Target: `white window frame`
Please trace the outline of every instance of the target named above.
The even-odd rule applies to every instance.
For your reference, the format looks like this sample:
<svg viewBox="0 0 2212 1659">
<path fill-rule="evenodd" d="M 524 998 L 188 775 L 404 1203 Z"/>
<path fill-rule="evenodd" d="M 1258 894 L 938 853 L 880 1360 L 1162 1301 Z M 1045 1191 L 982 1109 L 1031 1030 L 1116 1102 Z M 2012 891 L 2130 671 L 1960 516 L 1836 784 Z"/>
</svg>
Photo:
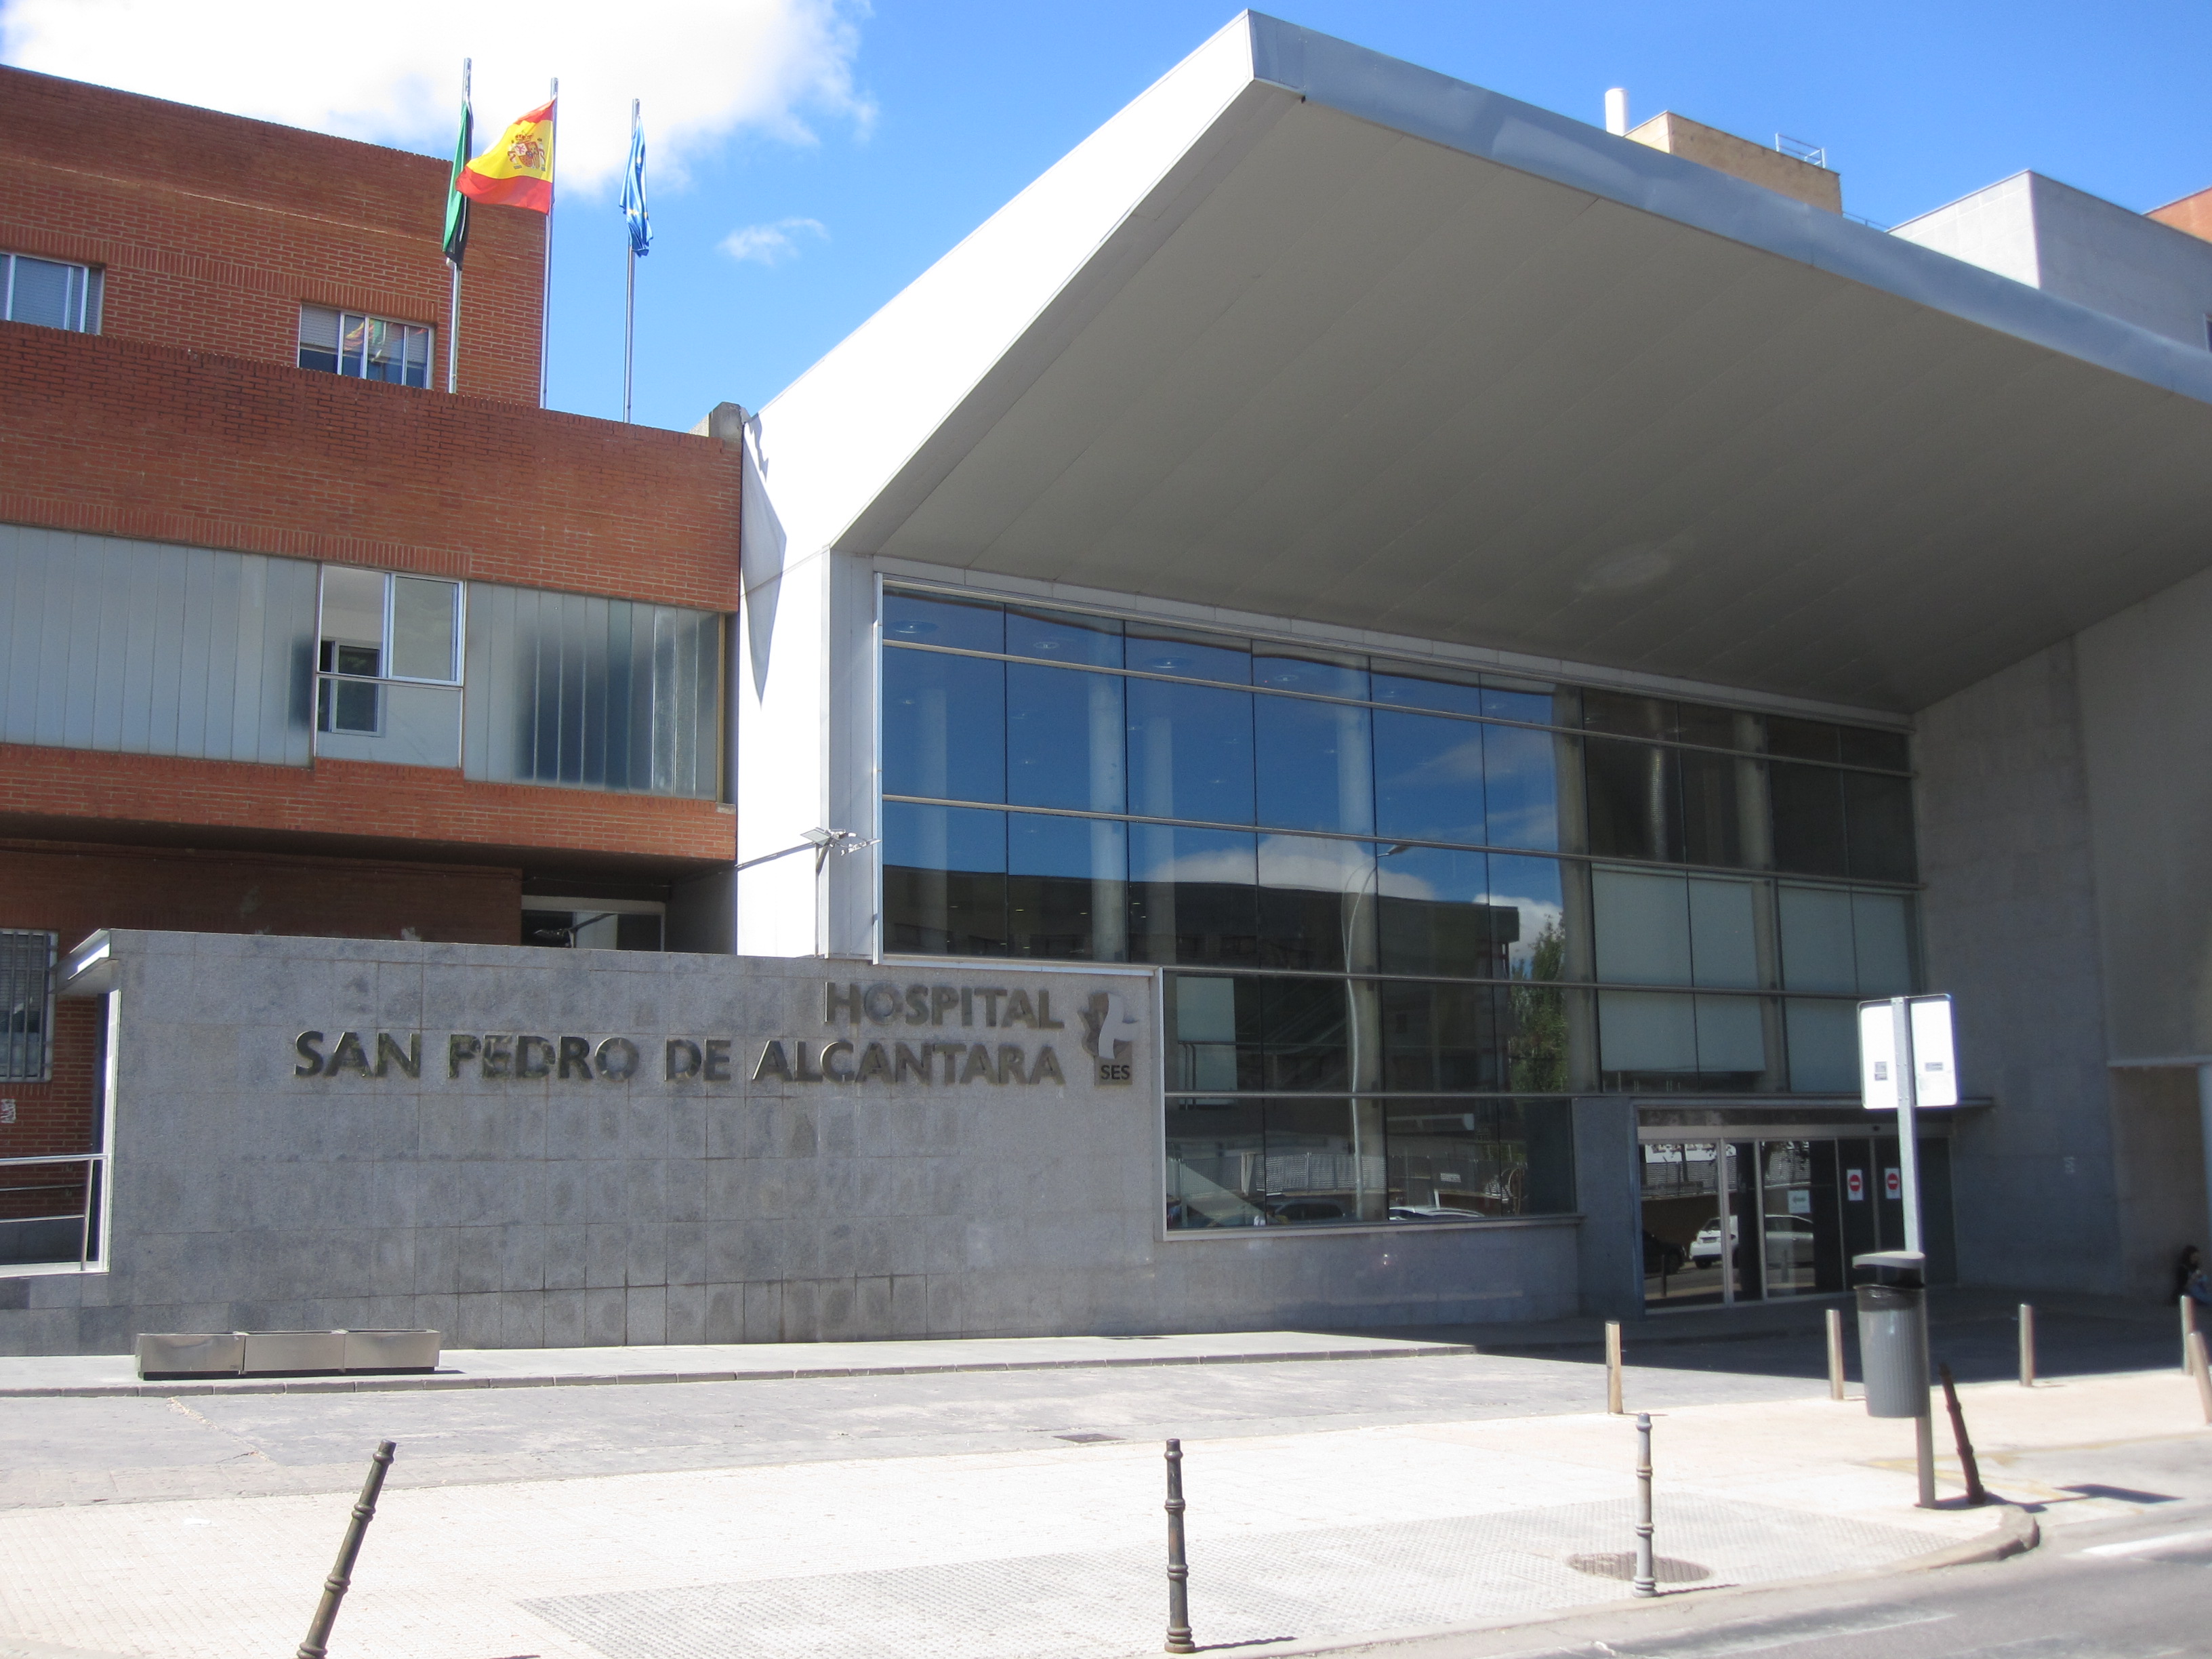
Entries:
<svg viewBox="0 0 2212 1659">
<path fill-rule="evenodd" d="M 15 320 L 13 307 L 16 260 L 24 258 L 61 266 L 81 274 L 83 281 L 77 298 L 76 325 L 64 319 L 61 331 L 95 335 L 100 332 L 104 278 L 102 268 L 81 262 L 0 250 L 0 319 Z"/>
<path fill-rule="evenodd" d="M 466 655 L 467 581 L 443 576 L 418 576 L 416 573 L 361 567 L 325 564 L 319 568 L 317 614 L 318 676 L 353 679 L 372 679 L 378 682 L 460 688 L 463 683 Z M 334 568 L 359 570 L 380 577 L 383 584 L 379 674 L 374 677 L 341 674 L 319 668 L 321 642 L 329 636 L 325 633 L 323 613 L 327 573 Z M 453 650 L 450 677 L 442 678 L 403 675 L 392 672 L 395 617 L 396 578 L 439 582 L 454 588 Z"/>
<path fill-rule="evenodd" d="M 309 311 L 330 313 L 337 319 L 335 374 L 340 378 L 367 379 L 367 324 L 380 324 L 401 334 L 403 370 L 412 338 L 417 335 L 425 336 L 425 380 L 421 389 L 432 389 L 435 379 L 437 331 L 435 325 L 412 323 L 334 306 L 326 306 L 302 301 L 300 306 L 301 325 Z M 349 376 L 343 367 L 346 358 L 344 343 L 349 319 L 357 319 L 365 324 L 359 374 Z M 294 363 L 297 366 L 298 353 L 305 340 L 295 339 Z M 400 385 L 408 384 L 403 376 Z"/>
</svg>

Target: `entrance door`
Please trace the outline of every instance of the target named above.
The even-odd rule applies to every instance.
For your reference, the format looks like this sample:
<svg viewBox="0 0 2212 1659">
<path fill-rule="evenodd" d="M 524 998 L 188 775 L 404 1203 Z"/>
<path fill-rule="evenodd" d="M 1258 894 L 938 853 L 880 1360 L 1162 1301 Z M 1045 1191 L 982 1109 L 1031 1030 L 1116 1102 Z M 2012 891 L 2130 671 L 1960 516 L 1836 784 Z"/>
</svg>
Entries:
<svg viewBox="0 0 2212 1659">
<path fill-rule="evenodd" d="M 1766 1296 L 1771 1297 L 1837 1292 L 1845 1288 L 1844 1237 L 1837 1191 L 1837 1142 L 1823 1139 L 1763 1142 L 1759 1147 Z"/>
<path fill-rule="evenodd" d="M 1645 1144 L 1642 1147 L 1642 1241 L 1646 1304 L 1654 1308 L 1716 1304 L 1726 1299 L 1726 1226 L 1722 1206 L 1719 1144 L 1709 1142 Z"/>
</svg>

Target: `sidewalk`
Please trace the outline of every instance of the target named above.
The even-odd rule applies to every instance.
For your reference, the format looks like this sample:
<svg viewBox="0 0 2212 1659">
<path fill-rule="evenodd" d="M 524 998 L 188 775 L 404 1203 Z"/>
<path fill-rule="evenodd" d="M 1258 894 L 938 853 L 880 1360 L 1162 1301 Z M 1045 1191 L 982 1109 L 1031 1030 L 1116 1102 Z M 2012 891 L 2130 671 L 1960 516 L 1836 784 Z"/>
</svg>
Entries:
<svg viewBox="0 0 2212 1659">
<path fill-rule="evenodd" d="M 398 1659 L 1110 1659 L 1158 1651 L 1164 1619 L 1159 1447 L 1121 1441 L 986 1455 L 872 1460 L 410 1488 L 404 1436 L 394 1475 L 362 1554 L 333 1651 Z M 1504 1622 L 1628 1595 L 1622 1562 L 1632 1547 L 1633 1420 L 1586 1413 L 1186 1442 L 1193 1622 L 1201 1645 L 1340 1641 L 1392 1631 Z M 0 1514 L 0 1636 L 112 1653 L 214 1659 L 296 1645 L 346 1521 L 349 1493 L 52 1506 Z M 1795 1401 L 1682 1408 L 1656 1418 L 1657 1550 L 1672 1590 L 1881 1567 L 1990 1532 L 1996 1512 L 1912 1509 L 1911 1425 L 1869 1420 L 1858 1401 Z M 2177 1371 L 1961 1391 L 1990 1486 L 2008 1495 L 2007 1459 L 2036 1462 L 2035 1491 L 2075 1516 L 2136 1512 L 2124 1497 L 2082 1495 L 2116 1443 L 2203 1439 L 2192 1385 Z"/>
<path fill-rule="evenodd" d="M 213 1394 L 372 1393 L 466 1389 L 649 1384 L 1093 1367 L 1271 1363 L 1432 1357 L 1475 1352 L 1470 1344 L 1413 1338 L 1296 1332 L 1248 1332 L 1116 1337 L 1097 1336 L 446 1351 L 434 1374 L 428 1376 L 270 1377 L 141 1382 L 130 1355 L 0 1357 L 0 1397 L 192 1397 Z"/>
</svg>

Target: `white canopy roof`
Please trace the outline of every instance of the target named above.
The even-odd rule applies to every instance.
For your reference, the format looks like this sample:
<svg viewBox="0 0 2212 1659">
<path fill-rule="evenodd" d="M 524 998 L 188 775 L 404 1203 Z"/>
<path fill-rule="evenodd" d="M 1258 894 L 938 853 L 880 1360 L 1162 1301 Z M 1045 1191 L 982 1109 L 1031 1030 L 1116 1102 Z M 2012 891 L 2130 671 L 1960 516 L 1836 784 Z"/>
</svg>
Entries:
<svg viewBox="0 0 2212 1659">
<path fill-rule="evenodd" d="M 933 266 L 762 411 L 767 489 L 796 556 L 825 547 L 1339 623 L 1896 710 L 1916 708 L 2212 562 L 2212 355 L 1592 127 L 1258 15 L 1244 14 L 1162 79 Z"/>
</svg>

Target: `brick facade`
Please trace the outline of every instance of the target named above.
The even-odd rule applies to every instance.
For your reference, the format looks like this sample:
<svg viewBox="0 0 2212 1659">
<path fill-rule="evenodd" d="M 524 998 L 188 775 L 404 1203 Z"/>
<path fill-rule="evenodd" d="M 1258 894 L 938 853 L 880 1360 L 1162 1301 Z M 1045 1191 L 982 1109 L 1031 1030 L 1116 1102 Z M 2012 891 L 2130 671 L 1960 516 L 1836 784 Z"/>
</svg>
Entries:
<svg viewBox="0 0 2212 1659">
<path fill-rule="evenodd" d="M 2146 216 L 2203 240 L 2212 240 L 2212 188 L 2207 188 L 2152 210 Z"/>
<path fill-rule="evenodd" d="M 729 611 L 738 608 L 739 456 L 724 441 L 125 341 L 0 323 L 0 521 L 385 568 Z"/>
<path fill-rule="evenodd" d="M 86 263 L 105 268 L 104 335 L 291 365 L 296 362 L 300 305 L 316 302 L 437 328 L 439 386 L 442 386 L 450 281 L 441 248 L 450 162 L 0 66 L 0 249 Z M 536 406 L 538 402 L 545 219 L 535 212 L 477 206 L 465 267 L 458 389 L 464 393 Z"/>
</svg>

